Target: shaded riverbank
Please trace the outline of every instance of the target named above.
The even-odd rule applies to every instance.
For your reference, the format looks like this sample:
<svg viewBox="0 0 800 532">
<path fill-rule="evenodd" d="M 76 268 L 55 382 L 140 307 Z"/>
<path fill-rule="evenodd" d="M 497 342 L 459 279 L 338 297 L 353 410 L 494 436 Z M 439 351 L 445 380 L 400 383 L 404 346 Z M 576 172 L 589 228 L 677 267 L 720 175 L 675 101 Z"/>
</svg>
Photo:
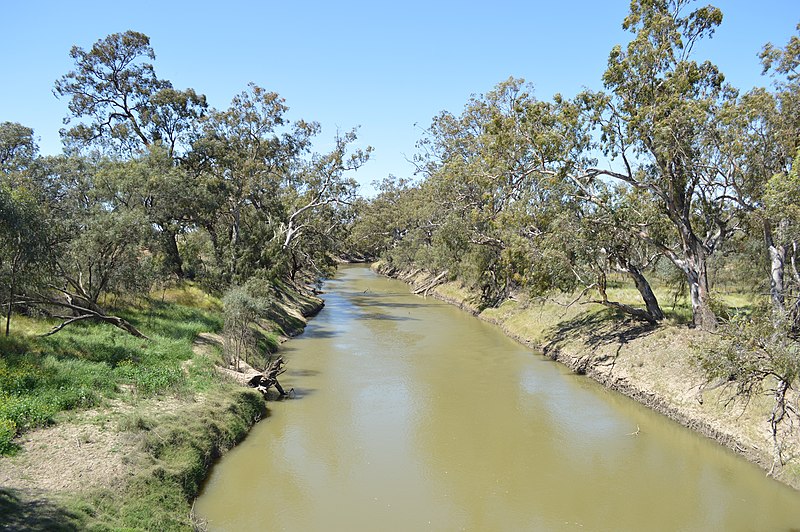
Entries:
<svg viewBox="0 0 800 532">
<path fill-rule="evenodd" d="M 768 393 L 748 403 L 728 402 L 730 395 L 726 388 L 705 389 L 703 375 L 694 362 L 693 344 L 699 341 L 703 333 L 680 325 L 666 324 L 656 327 L 633 321 L 614 319 L 609 311 L 597 305 L 567 305 L 569 299 L 541 301 L 508 300 L 499 307 L 480 311 L 470 302 L 474 295 L 456 280 L 429 287 L 436 277 L 423 270 L 400 271 L 377 262 L 372 268 L 382 274 L 402 280 L 416 290 L 428 288 L 424 294 L 455 305 L 500 328 L 505 334 L 611 389 L 617 391 L 729 448 L 759 466 L 778 480 L 796 489 L 800 489 L 800 465 L 797 458 L 792 458 L 782 467 L 773 467 L 773 447 L 768 421 L 772 405 Z M 800 448 L 799 431 L 784 429 L 782 436 L 785 457 L 796 457 Z"/>
</svg>

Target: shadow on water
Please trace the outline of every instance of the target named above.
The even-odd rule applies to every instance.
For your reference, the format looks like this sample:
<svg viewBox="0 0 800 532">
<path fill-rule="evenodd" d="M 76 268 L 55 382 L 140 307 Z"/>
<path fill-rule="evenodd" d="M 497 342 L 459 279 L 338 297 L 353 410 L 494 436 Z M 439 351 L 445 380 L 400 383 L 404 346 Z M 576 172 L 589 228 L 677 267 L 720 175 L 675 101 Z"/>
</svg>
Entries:
<svg viewBox="0 0 800 532">
<path fill-rule="evenodd" d="M 78 525 L 79 519 L 77 515 L 51 502 L 45 500 L 28 498 L 14 490 L 0 488 L 0 530 L 29 531 L 76 531 L 80 529 Z"/>
<path fill-rule="evenodd" d="M 321 372 L 317 370 L 299 369 L 297 370 L 287 370 L 287 374 L 291 376 L 303 377 L 318 376 Z"/>
<path fill-rule="evenodd" d="M 303 338 L 311 338 L 324 339 L 333 338 L 340 335 L 338 331 L 334 330 L 323 329 L 317 328 L 310 329 L 303 333 Z"/>
<path fill-rule="evenodd" d="M 308 396 L 313 395 L 318 390 L 310 388 L 293 387 L 289 392 L 287 396 L 282 397 L 278 397 L 277 400 L 290 400 L 301 399 Z"/>
<path fill-rule="evenodd" d="M 371 313 L 369 314 L 364 314 L 360 316 L 360 319 L 372 320 L 389 321 L 419 321 L 418 318 L 413 318 L 410 316 L 394 316 L 389 314 L 379 313 Z"/>
</svg>

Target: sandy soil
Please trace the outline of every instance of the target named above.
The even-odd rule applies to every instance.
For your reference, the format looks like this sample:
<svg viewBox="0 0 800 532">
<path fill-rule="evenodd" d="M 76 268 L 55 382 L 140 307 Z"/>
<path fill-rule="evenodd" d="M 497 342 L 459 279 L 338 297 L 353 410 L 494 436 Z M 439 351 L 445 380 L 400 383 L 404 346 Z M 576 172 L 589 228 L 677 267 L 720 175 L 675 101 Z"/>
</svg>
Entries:
<svg viewBox="0 0 800 532">
<path fill-rule="evenodd" d="M 3 487 L 31 493 L 47 492 L 56 493 L 84 490 L 99 487 L 114 487 L 134 473 L 126 457 L 136 450 L 137 441 L 128 433 L 121 432 L 114 426 L 104 421 L 108 416 L 108 412 L 90 411 L 81 415 L 82 421 L 60 423 L 54 426 L 29 432 L 17 441 L 22 450 L 15 456 L 0 460 L 0 483 Z"/>
</svg>

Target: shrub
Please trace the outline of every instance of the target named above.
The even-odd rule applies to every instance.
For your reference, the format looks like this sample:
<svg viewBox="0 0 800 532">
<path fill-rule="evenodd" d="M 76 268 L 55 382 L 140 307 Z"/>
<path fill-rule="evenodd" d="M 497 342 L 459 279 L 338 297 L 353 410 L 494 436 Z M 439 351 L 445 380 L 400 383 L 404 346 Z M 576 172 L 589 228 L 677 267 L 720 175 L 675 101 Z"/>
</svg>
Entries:
<svg viewBox="0 0 800 532">
<path fill-rule="evenodd" d="M 12 451 L 14 448 L 12 441 L 16 433 L 16 424 L 12 420 L 5 418 L 0 418 L 0 454 L 6 454 Z"/>
</svg>

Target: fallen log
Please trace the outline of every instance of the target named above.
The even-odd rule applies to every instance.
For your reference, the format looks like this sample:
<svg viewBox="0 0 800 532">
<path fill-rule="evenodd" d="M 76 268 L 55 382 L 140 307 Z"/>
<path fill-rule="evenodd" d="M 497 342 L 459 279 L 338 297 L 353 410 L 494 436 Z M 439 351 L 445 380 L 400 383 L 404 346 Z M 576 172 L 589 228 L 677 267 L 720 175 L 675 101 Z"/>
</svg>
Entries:
<svg viewBox="0 0 800 532">
<path fill-rule="evenodd" d="M 244 386 L 256 387 L 250 383 L 256 376 L 260 381 L 261 373 L 251 369 L 250 371 L 240 372 L 232 369 L 224 368 L 220 366 L 215 366 L 217 371 L 221 374 L 234 380 Z"/>
<path fill-rule="evenodd" d="M 282 397 L 288 395 L 284 390 L 280 384 L 277 377 L 286 371 L 284 367 L 285 366 L 285 362 L 282 357 L 278 357 L 277 359 L 270 363 L 260 376 L 256 385 L 257 389 L 262 392 L 265 396 L 270 388 L 274 386 Z"/>
<path fill-rule="evenodd" d="M 242 385 L 257 389 L 266 398 L 270 388 L 275 387 L 282 397 L 288 395 L 279 382 L 277 377 L 286 371 L 285 367 L 285 362 L 282 357 L 278 357 L 277 359 L 271 362 L 263 372 L 259 372 L 248 366 L 243 373 L 235 370 L 216 366 L 218 372 L 229 377 Z"/>
<path fill-rule="evenodd" d="M 431 289 L 445 281 L 448 271 L 442 272 L 431 281 L 425 283 L 422 287 L 415 289 L 412 293 L 416 295 L 422 294 L 427 297 L 427 294 Z"/>
</svg>

